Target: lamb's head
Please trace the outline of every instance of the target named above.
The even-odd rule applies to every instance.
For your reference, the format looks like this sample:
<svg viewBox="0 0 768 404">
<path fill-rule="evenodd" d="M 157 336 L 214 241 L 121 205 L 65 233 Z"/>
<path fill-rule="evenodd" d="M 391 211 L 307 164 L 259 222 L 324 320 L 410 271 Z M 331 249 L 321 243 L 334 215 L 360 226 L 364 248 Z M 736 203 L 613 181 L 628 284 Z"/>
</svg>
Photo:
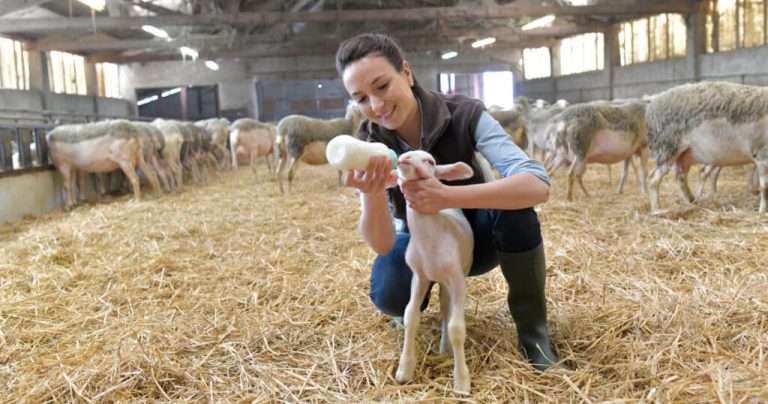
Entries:
<svg viewBox="0 0 768 404">
<path fill-rule="evenodd" d="M 420 150 L 415 150 L 403 154 L 399 157 L 397 170 L 399 181 L 409 181 L 430 178 L 435 178 L 443 180 L 456 180 L 469 178 L 473 176 L 473 171 L 471 167 L 463 162 L 459 162 L 451 164 L 441 165 L 436 164 L 436 160 L 430 153 Z"/>
</svg>

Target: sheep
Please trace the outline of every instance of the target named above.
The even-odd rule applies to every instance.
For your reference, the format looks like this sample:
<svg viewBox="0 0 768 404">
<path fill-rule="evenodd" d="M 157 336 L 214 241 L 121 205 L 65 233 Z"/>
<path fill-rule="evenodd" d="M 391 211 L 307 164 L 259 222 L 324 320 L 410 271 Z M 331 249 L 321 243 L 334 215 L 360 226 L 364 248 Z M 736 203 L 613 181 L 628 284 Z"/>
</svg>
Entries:
<svg viewBox="0 0 768 404">
<path fill-rule="evenodd" d="M 172 122 L 158 118 L 152 121 L 151 125 L 159 129 L 162 135 L 165 145 L 162 151 L 163 158 L 168 165 L 174 179 L 175 185 L 175 189 L 182 189 L 183 173 L 181 158 L 181 152 L 184 141 L 183 135 L 177 125 Z"/>
<path fill-rule="evenodd" d="M 445 353 L 450 342 L 454 358 L 454 390 L 469 394 L 471 385 L 469 370 L 467 366 L 464 351 L 466 328 L 464 313 L 467 292 L 466 281 L 473 259 L 474 237 L 469 222 L 458 209 L 444 209 L 435 213 L 420 213 L 407 206 L 406 212 L 410 233 L 410 238 L 405 255 L 406 262 L 413 272 L 410 298 L 403 315 L 405 333 L 403 349 L 396 375 L 398 382 L 403 383 L 412 379 L 416 365 L 415 340 L 419 325 L 421 304 L 424 300 L 431 282 L 440 283 L 440 305 L 442 320 L 442 334 L 439 353 Z M 473 174 L 472 168 L 463 162 L 446 165 L 436 165 L 434 157 L 426 152 L 418 150 L 402 154 L 398 160 L 397 183 L 432 177 L 445 180 L 456 180 L 470 178 Z M 391 177 L 387 184 L 394 185 Z"/>
<path fill-rule="evenodd" d="M 258 157 L 264 156 L 270 175 L 272 172 L 272 166 L 271 162 L 274 155 L 275 131 L 274 126 L 262 123 L 250 118 L 241 118 L 232 123 L 230 130 L 230 150 L 233 168 L 238 167 L 238 155 L 247 155 L 249 158 L 249 164 L 255 176 L 256 174 L 256 163 Z"/>
<path fill-rule="evenodd" d="M 276 175 L 281 193 L 283 193 L 282 174 L 286 161 L 289 161 L 288 180 L 288 190 L 291 191 L 291 185 L 294 175 L 299 160 L 311 165 L 318 165 L 327 164 L 325 148 L 330 139 L 341 134 L 354 134 L 362 119 L 362 115 L 351 100 L 347 107 L 345 117 L 328 120 L 319 119 L 298 115 L 290 115 L 283 118 L 278 123 L 276 132 L 276 145 L 278 152 L 279 160 L 276 171 Z"/>
<path fill-rule="evenodd" d="M 139 201 L 141 195 L 138 178 L 135 172 L 137 165 L 152 183 L 151 169 L 143 159 L 141 133 L 136 126 L 125 120 L 109 121 L 85 124 L 63 125 L 58 126 L 46 134 L 46 139 L 53 164 L 63 175 L 67 197 L 65 209 L 71 209 L 74 205 L 74 201 L 72 189 L 77 176 L 77 171 L 92 172 L 107 172 L 120 168 L 129 180 L 133 191 L 135 200 Z M 155 176 L 153 187 L 160 187 Z"/>
<path fill-rule="evenodd" d="M 639 100 L 629 100 L 621 102 L 596 102 L 569 106 L 551 120 L 555 135 L 554 140 L 555 157 L 551 167 L 552 171 L 565 162 L 570 162 L 568 177 L 567 200 L 573 200 L 573 180 L 578 180 L 583 192 L 588 195 L 582 181 L 587 163 L 597 162 L 609 165 L 623 160 L 623 169 L 617 193 L 621 193 L 633 156 L 638 155 L 641 160 L 641 191 L 645 192 L 645 187 L 647 159 L 647 129 L 645 123 L 645 103 Z"/>
<path fill-rule="evenodd" d="M 489 113 L 497 120 L 502 127 L 510 136 L 515 144 L 523 150 L 526 150 L 528 146 L 528 133 L 527 124 L 523 115 L 520 111 L 512 110 L 499 110 L 491 111 L 489 108 Z"/>
<path fill-rule="evenodd" d="M 165 146 L 165 140 L 160 130 L 154 126 L 147 122 L 136 121 L 132 123 L 139 128 L 142 134 L 142 146 L 144 160 L 153 168 L 161 182 L 166 192 L 170 192 L 175 185 L 172 178 L 166 169 L 167 163 L 163 158 L 163 154 Z"/>
<path fill-rule="evenodd" d="M 204 128 L 211 138 L 210 143 L 211 152 L 220 160 L 217 161 L 218 167 L 223 168 L 229 163 L 229 153 L 227 145 L 229 139 L 230 123 L 228 119 L 224 118 L 212 118 L 204 120 L 198 121 L 194 125 Z"/>
<path fill-rule="evenodd" d="M 522 104 L 523 106 L 522 111 L 527 123 L 528 146 L 527 153 L 533 158 L 535 155 L 536 150 L 541 150 L 542 156 L 541 161 L 547 163 L 552 157 L 552 151 L 549 142 L 551 131 L 550 123 L 554 117 L 562 111 L 563 107 L 557 106 L 539 107 Z"/>
<path fill-rule="evenodd" d="M 688 185 L 687 174 L 691 166 L 696 163 L 721 167 L 755 162 L 760 184 L 760 201 L 758 212 L 765 213 L 768 206 L 768 88 L 724 82 L 700 82 L 673 87 L 653 97 L 646 109 L 646 117 L 650 150 L 658 162 L 650 180 L 650 203 L 652 212 L 660 212 L 658 194 L 661 180 L 673 166 L 681 193 L 686 202 L 693 202 L 694 198 Z"/>
</svg>

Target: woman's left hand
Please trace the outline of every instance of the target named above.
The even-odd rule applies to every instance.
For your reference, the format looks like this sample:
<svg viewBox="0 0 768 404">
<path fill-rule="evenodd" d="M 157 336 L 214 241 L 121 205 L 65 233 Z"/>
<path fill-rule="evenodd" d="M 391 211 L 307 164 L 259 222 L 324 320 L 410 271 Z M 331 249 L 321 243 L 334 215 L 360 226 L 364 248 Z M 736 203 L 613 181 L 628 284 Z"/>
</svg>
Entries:
<svg viewBox="0 0 768 404">
<path fill-rule="evenodd" d="M 406 181 L 401 183 L 400 188 L 409 207 L 420 213 L 434 213 L 448 207 L 446 199 L 447 191 L 449 187 L 444 184 L 435 178 L 429 178 L 425 179 L 412 181 Z"/>
</svg>

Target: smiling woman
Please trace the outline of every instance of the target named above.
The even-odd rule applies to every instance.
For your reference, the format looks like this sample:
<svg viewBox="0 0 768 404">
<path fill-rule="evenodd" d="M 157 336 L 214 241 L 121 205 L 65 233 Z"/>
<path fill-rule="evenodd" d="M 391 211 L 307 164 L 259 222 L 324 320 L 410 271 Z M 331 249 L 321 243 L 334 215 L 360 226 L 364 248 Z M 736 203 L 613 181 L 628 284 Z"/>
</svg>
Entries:
<svg viewBox="0 0 768 404">
<path fill-rule="evenodd" d="M 470 276 L 483 274 L 500 265 L 509 286 L 508 304 L 517 325 L 520 347 L 532 365 L 540 370 L 559 367 L 559 358 L 550 347 L 546 316 L 546 303 L 544 291 L 545 263 L 539 221 L 533 206 L 547 200 L 549 191 L 548 178 L 540 163 L 527 157 L 512 141 L 480 101 L 460 95 L 445 95 L 421 88 L 399 46 L 388 35 L 364 34 L 344 41 L 337 50 L 336 65 L 346 89 L 366 119 L 358 129 L 357 136 L 360 140 L 383 143 L 399 155 L 417 149 L 431 153 L 439 164 L 463 163 L 473 168 L 473 176 L 446 185 L 433 177 L 401 183 L 400 188 L 386 188 L 392 165 L 387 157 L 372 156 L 365 170 L 350 170 L 346 176 L 346 184 L 361 191 L 362 210 L 359 227 L 363 238 L 378 255 L 372 266 L 370 297 L 378 309 L 391 316 L 403 316 L 409 301 L 413 273 L 405 261 L 406 249 L 411 238 L 405 209 L 423 214 L 435 213 L 445 209 L 461 209 L 472 229 L 474 244 Z M 483 155 L 502 175 L 502 179 L 485 183 L 476 153 Z M 428 297 L 420 309 L 426 308 Z"/>
</svg>

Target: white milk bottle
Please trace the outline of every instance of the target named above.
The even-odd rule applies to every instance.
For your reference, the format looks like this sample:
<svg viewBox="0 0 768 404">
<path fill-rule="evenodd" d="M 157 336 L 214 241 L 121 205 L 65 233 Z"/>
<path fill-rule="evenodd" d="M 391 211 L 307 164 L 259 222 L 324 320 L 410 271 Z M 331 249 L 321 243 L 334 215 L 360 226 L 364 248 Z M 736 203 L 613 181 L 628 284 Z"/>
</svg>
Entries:
<svg viewBox="0 0 768 404">
<path fill-rule="evenodd" d="M 348 135 L 340 135 L 335 137 L 327 144 L 326 151 L 326 156 L 329 163 L 336 168 L 340 170 L 349 170 L 351 169 L 364 170 L 366 167 L 371 156 L 378 155 L 388 156 L 392 162 L 393 170 L 397 166 L 397 156 L 395 152 L 382 143 L 374 143 L 362 141 Z"/>
</svg>

